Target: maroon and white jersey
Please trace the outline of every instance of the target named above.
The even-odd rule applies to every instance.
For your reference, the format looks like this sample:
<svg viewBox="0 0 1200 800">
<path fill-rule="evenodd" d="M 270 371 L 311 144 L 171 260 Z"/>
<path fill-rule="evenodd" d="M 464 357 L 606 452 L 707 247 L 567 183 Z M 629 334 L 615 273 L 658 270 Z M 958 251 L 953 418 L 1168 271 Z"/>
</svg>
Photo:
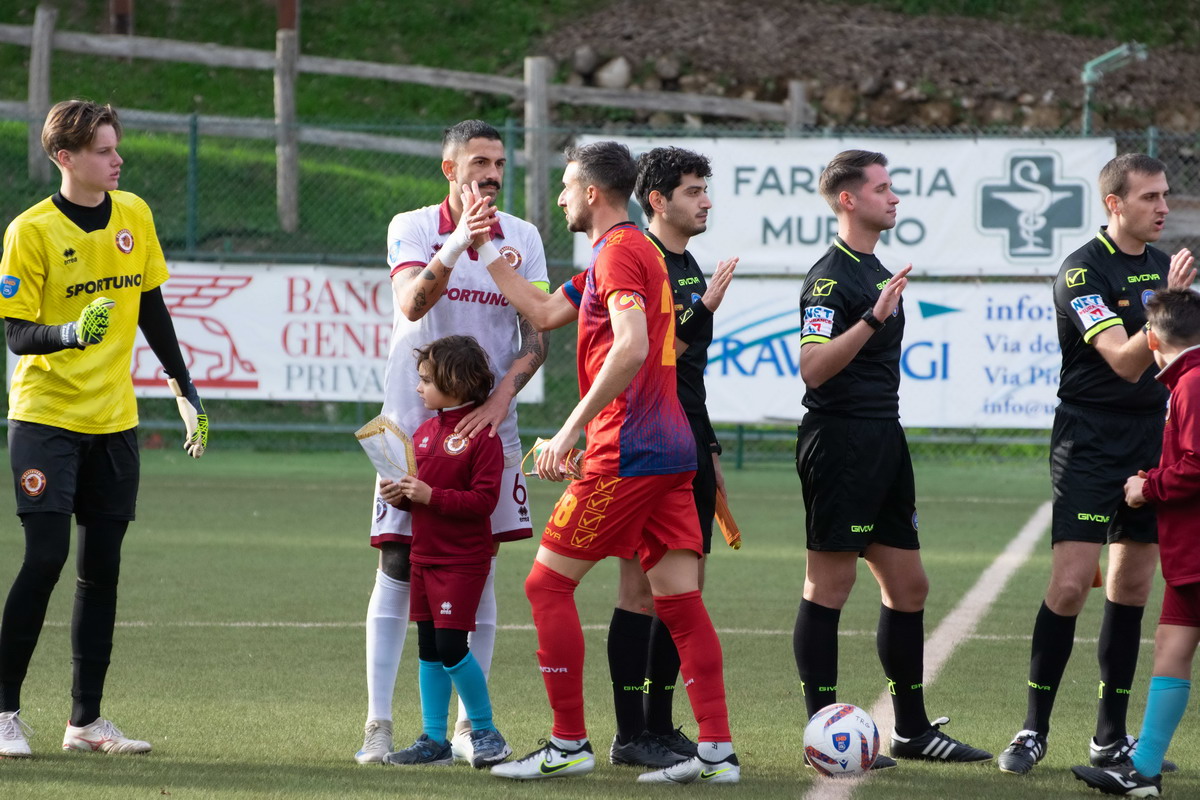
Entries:
<svg viewBox="0 0 1200 800">
<path fill-rule="evenodd" d="M 443 294 L 421 319 L 413 323 L 396 311 L 385 381 L 383 411 L 411 435 L 421 423 L 432 415 L 415 392 L 418 378 L 413 350 L 447 335 L 471 335 L 488 355 L 497 384 L 510 367 L 521 345 L 516 311 L 504 298 L 474 250 L 469 249 L 460 256 Z M 396 215 L 389 224 L 387 260 L 392 275 L 409 266 L 424 266 L 435 256 L 454 229 L 447 201 Z M 492 231 L 493 242 L 512 267 L 528 281 L 548 291 L 546 260 L 540 235 L 534 225 L 500 211 Z M 506 459 L 519 458 L 521 446 L 517 431 L 516 400 L 499 430 Z"/>
</svg>

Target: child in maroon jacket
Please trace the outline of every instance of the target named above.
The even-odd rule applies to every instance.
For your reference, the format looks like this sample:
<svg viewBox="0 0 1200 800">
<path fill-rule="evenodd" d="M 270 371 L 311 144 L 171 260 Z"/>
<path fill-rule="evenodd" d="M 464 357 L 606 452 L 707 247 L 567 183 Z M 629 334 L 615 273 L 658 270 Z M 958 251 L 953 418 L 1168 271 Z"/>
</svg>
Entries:
<svg viewBox="0 0 1200 800">
<path fill-rule="evenodd" d="M 1200 640 L 1200 295 L 1189 289 L 1162 289 L 1146 300 L 1148 343 L 1161 370 L 1156 378 L 1171 390 L 1159 467 L 1128 478 L 1125 486 L 1126 502 L 1131 508 L 1150 503 L 1156 510 L 1162 572 L 1166 583 L 1163 606 L 1156 634 L 1155 660 L 1141 733 L 1130 759 L 1115 767 L 1073 767 L 1076 778 L 1105 793 L 1135 796 L 1159 796 L 1163 756 L 1187 706 L 1190 693 L 1192 661 Z"/>
<path fill-rule="evenodd" d="M 447 336 L 415 351 L 419 380 L 417 391 L 426 406 L 438 414 L 419 426 L 413 437 L 417 474 L 397 481 L 380 480 L 380 494 L 387 502 L 412 514 L 410 617 L 417 623 L 423 732 L 412 746 L 385 756 L 385 765 L 449 765 L 454 761 L 446 734 L 451 687 L 458 691 L 472 724 L 473 766 L 480 768 L 502 762 L 512 751 L 494 725 L 485 675 L 468 646 L 468 632 L 474 629 L 477 606 L 487 578 L 494 547 L 489 519 L 498 502 L 503 465 L 502 445 L 499 437 L 468 437 L 454 433 L 458 421 L 489 396 L 494 380 L 485 352 L 471 336 Z"/>
</svg>

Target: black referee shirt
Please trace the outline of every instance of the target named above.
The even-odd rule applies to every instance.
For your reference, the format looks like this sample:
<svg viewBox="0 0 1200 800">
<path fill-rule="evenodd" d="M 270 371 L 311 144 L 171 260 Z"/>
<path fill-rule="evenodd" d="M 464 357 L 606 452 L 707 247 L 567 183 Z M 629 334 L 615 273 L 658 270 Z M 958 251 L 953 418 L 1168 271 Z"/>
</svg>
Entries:
<svg viewBox="0 0 1200 800">
<path fill-rule="evenodd" d="M 1167 390 L 1153 378 L 1158 369 L 1152 363 L 1135 384 L 1117 375 L 1092 344 L 1094 337 L 1102 331 L 1120 325 L 1129 337 L 1140 331 L 1146 322 L 1145 303 L 1153 291 L 1166 286 L 1170 260 L 1168 255 L 1148 245 L 1140 256 L 1130 256 L 1119 250 L 1102 227 L 1096 237 L 1066 258 L 1054 282 L 1054 299 L 1059 342 L 1063 353 L 1058 398 L 1075 405 L 1122 413 L 1163 413 L 1167 400 Z"/>
<path fill-rule="evenodd" d="M 803 286 L 800 302 L 802 317 L 801 344 L 827 342 L 857 324 L 865 311 L 872 309 L 891 275 L 873 254 L 859 253 L 851 249 L 837 236 L 834 244 L 809 271 Z M 849 417 L 898 419 L 899 365 L 904 324 L 903 300 L 881 330 L 874 332 L 856 356 L 844 369 L 817 388 L 808 387 L 802 402 L 809 410 Z"/>
<path fill-rule="evenodd" d="M 693 256 L 685 250 L 681 255 L 671 252 L 648 230 L 645 235 L 661 252 L 667 267 L 669 283 L 672 291 L 676 321 L 676 336 L 690 346 L 677 357 L 677 391 L 681 405 L 694 430 L 705 435 L 708 443 L 716 443 L 716 438 L 707 414 L 704 375 L 708 360 L 708 350 L 713 338 L 713 315 L 700 300 L 707 288 L 705 277 Z"/>
</svg>

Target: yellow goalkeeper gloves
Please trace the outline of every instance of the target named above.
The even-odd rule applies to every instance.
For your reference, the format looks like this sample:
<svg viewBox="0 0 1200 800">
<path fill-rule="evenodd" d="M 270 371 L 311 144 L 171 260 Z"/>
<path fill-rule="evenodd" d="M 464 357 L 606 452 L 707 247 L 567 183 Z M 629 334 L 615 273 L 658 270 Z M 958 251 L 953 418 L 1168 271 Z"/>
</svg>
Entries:
<svg viewBox="0 0 1200 800">
<path fill-rule="evenodd" d="M 67 348 L 83 349 L 89 345 L 99 344 L 107 333 L 110 321 L 110 312 L 116 301 L 100 296 L 85 306 L 76 322 L 70 322 L 60 326 L 60 334 L 63 345 Z"/>
<path fill-rule="evenodd" d="M 189 378 L 183 388 L 174 378 L 170 378 L 167 382 L 176 398 L 178 408 L 186 429 L 186 436 L 183 447 L 191 457 L 198 459 L 203 455 L 207 446 L 209 431 L 208 418 L 194 385 Z"/>
</svg>

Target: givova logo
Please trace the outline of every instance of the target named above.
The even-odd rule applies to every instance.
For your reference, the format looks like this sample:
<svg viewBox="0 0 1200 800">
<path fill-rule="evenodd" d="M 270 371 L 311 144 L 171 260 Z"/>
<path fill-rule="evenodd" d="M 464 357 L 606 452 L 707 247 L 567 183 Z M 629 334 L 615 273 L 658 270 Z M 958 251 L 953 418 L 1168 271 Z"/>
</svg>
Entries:
<svg viewBox="0 0 1200 800">
<path fill-rule="evenodd" d="M 1007 176 L 1000 180 L 983 182 L 980 192 L 978 225 L 983 232 L 996 232 L 1006 239 L 1006 256 L 1015 259 L 1051 258 L 1055 255 L 1056 234 L 1061 232 L 1082 231 L 1086 224 L 1084 209 L 1087 182 L 1062 177 L 1058 153 L 1052 152 L 1010 155 L 1006 165 Z"/>
</svg>

